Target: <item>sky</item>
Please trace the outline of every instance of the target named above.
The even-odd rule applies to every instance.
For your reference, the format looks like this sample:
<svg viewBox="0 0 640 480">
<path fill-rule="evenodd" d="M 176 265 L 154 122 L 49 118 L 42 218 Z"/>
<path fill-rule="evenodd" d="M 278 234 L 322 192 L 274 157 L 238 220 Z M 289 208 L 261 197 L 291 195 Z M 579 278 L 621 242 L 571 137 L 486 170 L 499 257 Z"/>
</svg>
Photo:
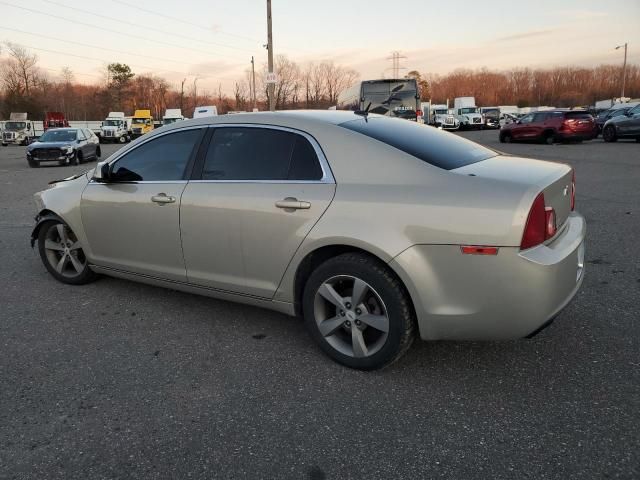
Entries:
<svg viewBox="0 0 640 480">
<path fill-rule="evenodd" d="M 534 1 L 470 0 L 445 1 L 415 0 L 390 1 L 368 0 L 272 0 L 274 53 L 286 55 L 301 64 L 312 61 L 331 60 L 354 69 L 365 79 L 392 76 L 390 55 L 394 50 L 402 53 L 400 73 L 415 70 L 426 73 L 445 74 L 458 68 L 505 69 L 515 67 L 591 66 L 603 63 L 621 64 L 623 56 L 617 45 L 629 42 L 629 63 L 640 64 L 640 0 L 538 0 Z M 77 82 L 93 83 L 102 81 L 106 63 L 117 62 L 129 64 L 135 73 L 155 73 L 178 85 L 184 78 L 189 87 L 196 81 L 199 92 L 216 91 L 219 85 L 228 94 L 236 81 L 242 79 L 253 54 L 258 72 L 266 61 L 266 0 L 138 0 L 134 2 L 122 0 L 79 1 L 75 0 L 1 0 L 0 40 L 18 43 L 38 54 L 39 64 L 54 79 L 64 67 L 70 67 Z M 6 49 L 1 49 L 0 58 L 7 58 Z"/>
</svg>

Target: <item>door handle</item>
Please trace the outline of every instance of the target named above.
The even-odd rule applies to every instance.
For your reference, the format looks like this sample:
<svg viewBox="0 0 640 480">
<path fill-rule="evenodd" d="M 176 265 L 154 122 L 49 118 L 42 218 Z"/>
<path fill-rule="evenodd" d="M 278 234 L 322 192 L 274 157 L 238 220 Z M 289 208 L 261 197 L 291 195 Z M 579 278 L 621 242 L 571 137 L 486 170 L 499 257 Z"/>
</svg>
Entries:
<svg viewBox="0 0 640 480">
<path fill-rule="evenodd" d="M 289 209 L 293 210 L 300 209 L 309 209 L 312 203 L 304 201 L 300 201 L 292 197 L 288 197 L 283 200 L 275 202 L 275 207 L 287 210 Z"/>
<path fill-rule="evenodd" d="M 164 192 L 159 194 L 151 197 L 151 201 L 155 203 L 161 204 L 174 203 L 176 200 L 176 198 L 172 196 L 167 196 Z"/>
</svg>

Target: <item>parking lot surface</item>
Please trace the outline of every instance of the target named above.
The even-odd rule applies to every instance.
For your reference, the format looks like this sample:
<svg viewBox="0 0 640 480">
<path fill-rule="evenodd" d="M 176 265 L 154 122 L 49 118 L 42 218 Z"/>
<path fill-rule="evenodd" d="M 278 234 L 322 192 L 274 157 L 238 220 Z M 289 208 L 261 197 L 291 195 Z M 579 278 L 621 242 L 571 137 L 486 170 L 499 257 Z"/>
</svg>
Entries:
<svg viewBox="0 0 640 480">
<path fill-rule="evenodd" d="M 417 342 L 405 357 L 385 370 L 368 373 L 346 369 L 321 355 L 299 321 L 273 312 L 109 278 L 79 288 L 58 283 L 47 272 L 28 242 L 35 212 L 31 194 L 46 187 L 48 181 L 83 171 L 88 166 L 27 168 L 23 147 L 0 148 L 0 478 L 297 478 L 320 479 L 372 478 L 535 479 L 640 478 L 640 171 L 640 145 L 634 142 L 605 143 L 600 140 L 570 145 L 499 144 L 496 131 L 463 132 L 463 136 L 508 153 L 569 163 L 576 168 L 578 209 L 588 221 L 586 278 L 580 293 L 550 327 L 531 340 L 504 342 Z M 103 145 L 103 154 L 119 147 Z"/>
</svg>

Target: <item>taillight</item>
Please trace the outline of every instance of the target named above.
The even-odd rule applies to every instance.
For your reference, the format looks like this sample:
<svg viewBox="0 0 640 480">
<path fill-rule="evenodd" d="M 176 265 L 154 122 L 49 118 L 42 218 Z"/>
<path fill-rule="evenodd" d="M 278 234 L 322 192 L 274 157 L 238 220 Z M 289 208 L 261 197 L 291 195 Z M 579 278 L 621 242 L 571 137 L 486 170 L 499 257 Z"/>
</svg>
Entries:
<svg viewBox="0 0 640 480">
<path fill-rule="evenodd" d="M 557 228 L 556 214 L 554 208 L 545 206 L 544 194 L 540 193 L 535 199 L 530 210 L 525 227 L 521 243 L 521 249 L 527 249 L 539 245 L 556 234 Z"/>
<path fill-rule="evenodd" d="M 571 207 L 571 211 L 575 211 L 575 201 L 576 185 L 575 174 L 575 170 L 573 170 L 572 173 L 571 190 L 570 195 L 571 193 L 570 201 Z"/>
<path fill-rule="evenodd" d="M 556 217 L 555 210 L 551 207 L 545 207 L 545 239 L 553 237 L 555 234 L 557 229 L 556 222 Z"/>
<path fill-rule="evenodd" d="M 525 226 L 520 248 L 525 249 L 531 248 L 544 242 L 546 234 L 546 218 L 544 194 L 540 193 L 535 199 L 530 210 Z"/>
</svg>

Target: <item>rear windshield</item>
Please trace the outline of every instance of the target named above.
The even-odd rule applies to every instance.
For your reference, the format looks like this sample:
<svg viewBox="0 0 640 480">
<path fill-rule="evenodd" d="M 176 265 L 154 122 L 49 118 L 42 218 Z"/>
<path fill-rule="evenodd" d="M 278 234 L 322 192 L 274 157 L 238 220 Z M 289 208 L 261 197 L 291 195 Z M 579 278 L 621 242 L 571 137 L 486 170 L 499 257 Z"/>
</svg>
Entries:
<svg viewBox="0 0 640 480">
<path fill-rule="evenodd" d="M 399 119 L 374 117 L 370 117 L 366 120 L 363 118 L 342 123 L 340 126 L 367 136 L 396 148 L 434 166 L 447 170 L 455 169 L 487 159 L 498 155 L 498 153 L 451 133 L 442 131 L 433 127 Z"/>
<path fill-rule="evenodd" d="M 565 117 L 568 119 L 592 119 L 592 117 L 589 113 L 583 112 L 565 112 Z"/>
</svg>

